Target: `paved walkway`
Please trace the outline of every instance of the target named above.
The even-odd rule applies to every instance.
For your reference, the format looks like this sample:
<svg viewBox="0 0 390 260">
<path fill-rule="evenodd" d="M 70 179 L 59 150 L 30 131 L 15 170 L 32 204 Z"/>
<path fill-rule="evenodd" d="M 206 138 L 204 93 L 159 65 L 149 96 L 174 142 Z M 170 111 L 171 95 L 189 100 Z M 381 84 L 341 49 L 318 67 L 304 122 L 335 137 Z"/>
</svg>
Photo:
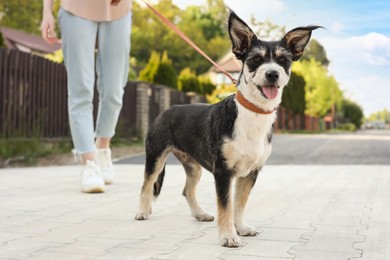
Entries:
<svg viewBox="0 0 390 260">
<path fill-rule="evenodd" d="M 260 176 L 248 203 L 247 216 L 249 224 L 258 228 L 260 234 L 256 237 L 246 237 L 242 239 L 244 246 L 236 249 L 223 248 L 217 243 L 216 222 L 200 223 L 191 218 L 189 209 L 181 194 L 185 178 L 182 168 L 176 164 L 168 166 L 162 194 L 154 205 L 154 213 L 149 221 L 139 222 L 134 220 L 143 176 L 143 165 L 118 165 L 119 172 L 115 183 L 103 194 L 82 194 L 79 190 L 79 168 L 75 166 L 15 169 L 0 169 L 0 259 L 241 259 L 308 259 L 312 260 L 329 259 L 390 259 L 390 166 L 266 166 Z M 216 215 L 215 194 L 212 175 L 205 172 L 199 185 L 199 200 L 207 210 Z"/>
</svg>

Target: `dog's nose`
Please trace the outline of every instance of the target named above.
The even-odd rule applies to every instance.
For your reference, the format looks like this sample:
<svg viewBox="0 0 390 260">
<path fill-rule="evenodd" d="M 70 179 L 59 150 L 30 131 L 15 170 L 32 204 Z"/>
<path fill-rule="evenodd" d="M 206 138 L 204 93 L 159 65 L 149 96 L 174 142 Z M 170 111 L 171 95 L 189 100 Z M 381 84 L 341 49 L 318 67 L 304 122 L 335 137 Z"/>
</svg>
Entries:
<svg viewBox="0 0 390 260">
<path fill-rule="evenodd" d="M 275 82 L 279 79 L 279 74 L 278 72 L 274 70 L 269 70 L 271 71 L 268 71 L 265 73 L 266 79 L 270 82 L 274 83 Z"/>
</svg>

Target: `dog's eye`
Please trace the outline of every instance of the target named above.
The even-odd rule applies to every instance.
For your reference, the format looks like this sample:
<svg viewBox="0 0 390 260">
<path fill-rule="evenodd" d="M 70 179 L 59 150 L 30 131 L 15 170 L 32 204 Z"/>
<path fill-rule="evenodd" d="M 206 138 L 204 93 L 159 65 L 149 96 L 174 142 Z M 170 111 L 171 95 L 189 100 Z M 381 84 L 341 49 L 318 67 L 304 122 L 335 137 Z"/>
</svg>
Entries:
<svg viewBox="0 0 390 260">
<path fill-rule="evenodd" d="M 257 56 L 252 59 L 255 63 L 262 63 L 263 62 L 263 58 L 261 56 Z"/>
<path fill-rule="evenodd" d="M 278 59 L 277 57 L 277 62 L 281 64 L 287 63 L 285 62 L 287 61 L 285 57 L 279 57 Z"/>
</svg>

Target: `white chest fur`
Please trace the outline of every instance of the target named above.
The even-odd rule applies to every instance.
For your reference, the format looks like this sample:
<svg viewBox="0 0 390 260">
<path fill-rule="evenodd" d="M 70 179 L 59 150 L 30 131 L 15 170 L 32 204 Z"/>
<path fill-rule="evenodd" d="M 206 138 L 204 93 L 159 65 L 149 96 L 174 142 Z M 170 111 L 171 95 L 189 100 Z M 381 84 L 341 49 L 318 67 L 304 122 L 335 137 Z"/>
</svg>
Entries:
<svg viewBox="0 0 390 260">
<path fill-rule="evenodd" d="M 272 147 L 271 143 L 268 140 L 268 135 L 271 131 L 272 125 L 276 117 L 276 112 L 268 115 L 257 114 L 248 110 L 236 102 L 238 109 L 238 113 L 234 127 L 233 138 L 226 138 L 222 148 L 226 161 L 227 167 L 235 173 L 237 177 L 245 177 L 252 171 L 261 167 L 266 161 L 271 153 Z"/>
</svg>

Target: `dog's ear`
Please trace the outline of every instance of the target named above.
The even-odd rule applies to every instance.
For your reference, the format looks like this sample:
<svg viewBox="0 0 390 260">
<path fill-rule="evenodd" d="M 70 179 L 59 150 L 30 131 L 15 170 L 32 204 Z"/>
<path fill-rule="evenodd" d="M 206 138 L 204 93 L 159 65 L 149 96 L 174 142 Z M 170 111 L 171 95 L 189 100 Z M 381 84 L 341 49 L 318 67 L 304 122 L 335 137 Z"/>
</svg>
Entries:
<svg viewBox="0 0 390 260">
<path fill-rule="evenodd" d="M 296 61 L 303 55 L 304 49 L 310 39 L 312 31 L 319 28 L 323 28 L 320 26 L 308 26 L 306 27 L 299 27 L 294 29 L 290 31 L 283 37 L 282 41 L 286 43 L 288 48 L 292 51 L 293 55 L 293 60 Z"/>
<path fill-rule="evenodd" d="M 258 38 L 256 36 L 246 23 L 239 18 L 233 11 L 229 9 L 228 28 L 229 33 L 232 44 L 232 50 L 236 57 L 240 60 L 244 61 L 247 52 L 252 43 Z"/>
</svg>

